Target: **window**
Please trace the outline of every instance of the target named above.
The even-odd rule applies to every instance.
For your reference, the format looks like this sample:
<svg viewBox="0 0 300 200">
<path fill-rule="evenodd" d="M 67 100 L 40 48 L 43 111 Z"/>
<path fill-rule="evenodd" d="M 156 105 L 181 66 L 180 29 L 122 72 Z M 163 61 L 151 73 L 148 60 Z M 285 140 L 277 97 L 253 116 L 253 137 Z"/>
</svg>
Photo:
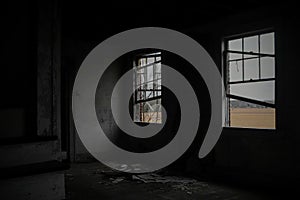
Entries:
<svg viewBox="0 0 300 200">
<path fill-rule="evenodd" d="M 155 53 L 141 55 L 136 58 L 133 63 L 134 75 L 134 84 L 133 82 L 134 89 L 133 106 L 134 120 L 135 122 L 158 123 L 162 123 L 161 100 L 162 91 L 161 82 L 161 55 L 160 51 Z"/>
<path fill-rule="evenodd" d="M 229 127 L 254 128 L 275 129 L 275 61 L 274 32 L 269 32 L 267 33 L 261 33 L 249 36 L 241 37 L 225 40 L 225 50 L 224 54 L 225 64 L 225 84 L 227 101 L 226 108 L 226 126 Z"/>
</svg>

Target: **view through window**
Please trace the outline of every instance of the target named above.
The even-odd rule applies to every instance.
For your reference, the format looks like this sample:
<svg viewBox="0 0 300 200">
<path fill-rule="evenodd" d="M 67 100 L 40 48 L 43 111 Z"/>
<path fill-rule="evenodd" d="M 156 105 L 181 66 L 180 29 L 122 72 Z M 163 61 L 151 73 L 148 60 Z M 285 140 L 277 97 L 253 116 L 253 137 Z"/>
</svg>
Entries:
<svg viewBox="0 0 300 200">
<path fill-rule="evenodd" d="M 225 41 L 225 56 L 226 70 L 225 77 L 227 102 L 226 109 L 226 125 L 229 127 L 256 128 L 275 129 L 275 61 L 274 32 L 270 32 L 266 33 L 262 33 L 249 36 L 236 38 Z"/>
<path fill-rule="evenodd" d="M 160 51 L 155 53 L 139 55 L 133 62 L 134 68 L 133 66 L 134 72 L 134 101 L 133 106 L 134 118 L 134 122 L 158 123 L 162 123 L 161 102 L 161 97 L 162 93 L 161 88 L 161 55 Z"/>
</svg>

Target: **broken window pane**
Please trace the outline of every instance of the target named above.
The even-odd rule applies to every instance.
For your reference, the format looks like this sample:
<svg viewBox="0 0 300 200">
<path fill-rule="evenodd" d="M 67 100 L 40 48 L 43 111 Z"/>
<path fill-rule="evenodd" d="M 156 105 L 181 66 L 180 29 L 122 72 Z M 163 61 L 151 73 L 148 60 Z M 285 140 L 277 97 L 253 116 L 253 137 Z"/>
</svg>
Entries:
<svg viewBox="0 0 300 200">
<path fill-rule="evenodd" d="M 258 53 L 258 36 L 251 36 L 253 37 L 248 37 L 244 38 L 244 52 L 251 52 Z M 246 58 L 246 55 L 245 56 Z"/>
<path fill-rule="evenodd" d="M 244 76 L 245 80 L 254 80 L 259 78 L 259 66 L 258 66 L 259 64 L 258 59 L 247 59 L 249 60 L 244 60 Z"/>
<path fill-rule="evenodd" d="M 229 65 L 230 65 L 229 68 L 229 80 L 230 82 L 237 81 L 242 81 L 242 61 L 233 61 L 235 62 L 230 62 Z"/>
</svg>

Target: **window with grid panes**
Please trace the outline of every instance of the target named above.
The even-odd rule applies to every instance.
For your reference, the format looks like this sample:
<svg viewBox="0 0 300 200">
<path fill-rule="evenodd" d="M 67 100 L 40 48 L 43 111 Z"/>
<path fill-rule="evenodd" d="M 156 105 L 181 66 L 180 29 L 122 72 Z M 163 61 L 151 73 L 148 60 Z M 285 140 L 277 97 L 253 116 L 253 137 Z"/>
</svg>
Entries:
<svg viewBox="0 0 300 200">
<path fill-rule="evenodd" d="M 271 129 L 275 129 L 276 110 L 275 101 L 275 83 L 276 79 L 275 72 L 275 32 L 262 32 L 256 34 L 232 38 L 225 40 L 225 49 L 224 54 L 225 62 L 225 84 L 227 101 L 226 108 L 226 126 L 229 127 L 252 128 Z"/>
<path fill-rule="evenodd" d="M 157 53 L 145 54 L 137 56 L 133 63 L 134 67 L 134 80 L 133 84 L 134 88 L 133 106 L 134 120 L 135 122 L 156 123 L 162 123 L 161 100 L 162 91 L 161 84 L 161 52 L 155 52 Z"/>
</svg>

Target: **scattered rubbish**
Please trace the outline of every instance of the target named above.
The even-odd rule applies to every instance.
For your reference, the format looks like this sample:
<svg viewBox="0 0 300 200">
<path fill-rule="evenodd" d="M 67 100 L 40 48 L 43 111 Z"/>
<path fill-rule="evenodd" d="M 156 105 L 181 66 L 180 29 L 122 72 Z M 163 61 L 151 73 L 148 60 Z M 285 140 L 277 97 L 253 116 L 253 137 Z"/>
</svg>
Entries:
<svg viewBox="0 0 300 200">
<path fill-rule="evenodd" d="M 109 183 L 106 178 L 106 182 L 105 180 L 97 182 L 100 184 L 108 185 L 117 184 L 125 180 L 125 177 L 118 177 L 116 178 L 109 178 Z"/>
<path fill-rule="evenodd" d="M 162 176 L 155 174 L 144 174 L 142 175 L 132 175 L 132 180 L 134 180 L 145 183 L 164 183 L 162 184 L 168 183 L 172 184 L 172 186 L 174 189 L 183 191 L 190 195 L 192 194 L 191 187 L 193 184 L 197 183 L 197 181 L 193 179 L 181 177 L 171 176 Z"/>
<path fill-rule="evenodd" d="M 178 184 L 180 185 L 173 185 L 172 187 L 175 189 L 179 190 L 184 191 L 188 194 L 192 194 L 191 190 L 190 192 L 191 188 L 186 185 L 182 184 Z"/>
<path fill-rule="evenodd" d="M 124 180 L 124 178 L 117 178 L 113 180 L 112 183 L 116 184 Z"/>
<path fill-rule="evenodd" d="M 169 184 L 173 189 L 183 191 L 190 195 L 192 194 L 192 191 L 195 185 L 202 184 L 197 181 L 197 180 L 189 178 L 174 176 L 164 176 L 153 173 L 151 174 L 145 174 L 131 175 L 127 176 L 126 174 L 114 171 L 101 171 L 100 173 L 106 177 L 107 177 L 108 182 L 106 181 L 101 181 L 97 183 L 108 185 L 117 184 L 125 180 L 130 181 L 135 181 L 146 184 L 150 183 L 154 183 Z"/>
<path fill-rule="evenodd" d="M 177 183 L 188 184 L 192 184 L 197 182 L 196 180 L 187 178 L 171 176 L 162 176 L 155 174 L 143 174 L 141 175 L 133 175 L 132 178 L 134 180 L 138 180 L 145 183 Z"/>
</svg>

